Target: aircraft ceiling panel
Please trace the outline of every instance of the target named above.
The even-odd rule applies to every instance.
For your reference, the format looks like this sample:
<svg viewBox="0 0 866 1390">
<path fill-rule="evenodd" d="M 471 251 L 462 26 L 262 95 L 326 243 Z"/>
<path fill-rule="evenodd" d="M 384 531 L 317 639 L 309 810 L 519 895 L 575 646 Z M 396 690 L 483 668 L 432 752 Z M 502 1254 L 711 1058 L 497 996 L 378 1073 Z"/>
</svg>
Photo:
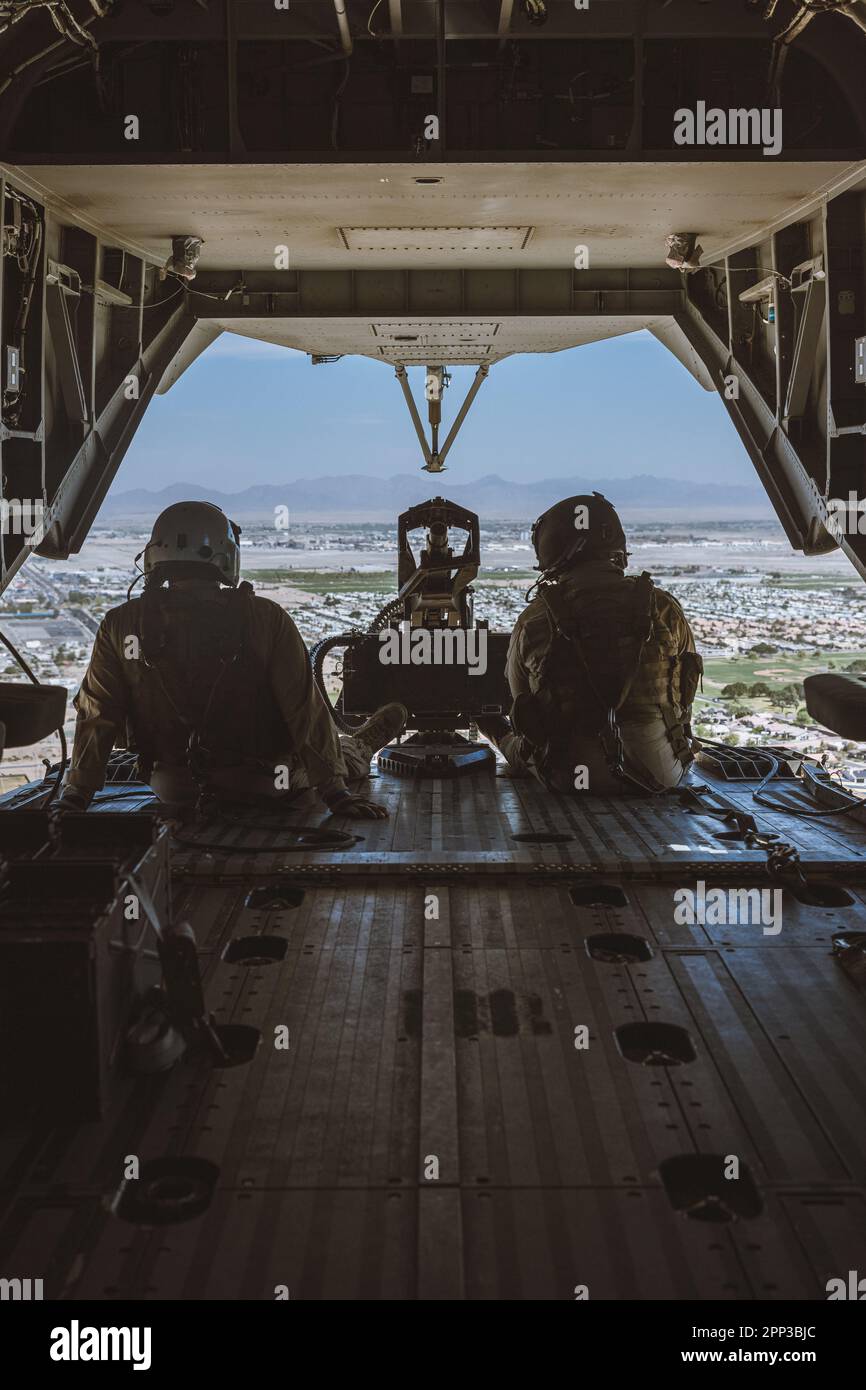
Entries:
<svg viewBox="0 0 866 1390">
<path fill-rule="evenodd" d="M 399 352 L 399 356 L 394 348 L 379 347 L 379 356 L 389 362 L 394 363 L 398 361 L 406 365 L 417 364 L 435 365 L 441 360 L 441 365 L 472 364 L 495 360 L 488 345 L 472 347 L 448 345 L 444 347 L 433 344 L 430 348 L 419 346 L 402 348 Z"/>
<path fill-rule="evenodd" d="M 629 315 L 581 316 L 559 315 L 555 317 L 522 317 L 487 323 L 450 321 L 451 335 L 441 333 L 442 324 L 432 325 L 422 320 L 401 319 L 392 325 L 398 332 L 390 342 L 382 342 L 381 333 L 387 325 L 358 318 L 227 319 L 212 321 L 228 332 L 318 355 L 363 355 L 392 363 L 491 363 L 516 353 L 554 352 L 656 326 L 665 327 L 670 320 Z M 474 335 L 474 342 L 467 342 L 460 337 L 464 326 Z"/>
<path fill-rule="evenodd" d="M 533 228 L 529 226 L 474 226 L 395 227 L 388 226 L 337 228 L 349 251 L 426 252 L 438 253 L 504 251 L 519 251 L 524 249 L 532 234 Z"/>
<path fill-rule="evenodd" d="M 508 265 L 541 268 L 573 266 L 576 245 L 588 246 L 593 267 L 663 265 L 665 236 L 678 229 L 698 232 L 707 261 L 754 238 L 761 229 L 801 216 L 831 190 L 866 179 L 866 165 L 765 160 L 761 162 L 550 164 L 235 165 L 41 166 L 17 170 L 37 197 L 46 196 L 162 263 L 175 233 L 203 237 L 202 270 L 273 270 L 275 247 L 288 246 L 290 269 L 362 268 L 387 265 L 434 266 L 446 259 L 449 268 Z M 445 247 L 443 229 L 473 228 L 473 241 Z M 339 229 L 355 229 L 350 250 Z M 399 231 L 400 245 L 385 234 Z"/>
<path fill-rule="evenodd" d="M 416 344 L 420 342 L 428 344 L 451 344 L 462 345 L 474 343 L 490 343 L 501 325 L 495 320 L 478 321 L 462 320 L 436 320 L 423 322 L 416 320 L 395 320 L 372 323 L 370 327 L 374 336 L 389 346 L 396 343 Z"/>
</svg>

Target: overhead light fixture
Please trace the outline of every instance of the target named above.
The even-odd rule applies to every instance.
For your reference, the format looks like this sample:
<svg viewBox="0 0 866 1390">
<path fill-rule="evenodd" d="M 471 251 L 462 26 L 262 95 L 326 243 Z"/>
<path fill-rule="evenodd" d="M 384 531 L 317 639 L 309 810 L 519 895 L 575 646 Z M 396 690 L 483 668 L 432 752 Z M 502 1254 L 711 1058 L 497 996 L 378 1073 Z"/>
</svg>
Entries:
<svg viewBox="0 0 866 1390">
<path fill-rule="evenodd" d="M 172 236 L 172 252 L 160 271 L 160 279 L 165 279 L 170 273 L 186 281 L 192 281 L 196 274 L 196 269 L 203 245 L 203 241 L 199 236 Z"/>
<path fill-rule="evenodd" d="M 532 226 L 477 226 L 415 226 L 375 226 L 337 227 L 337 233 L 346 249 L 350 251 L 387 252 L 393 254 L 410 254 L 419 252 L 450 253 L 522 252 L 528 243 L 533 231 Z"/>
<path fill-rule="evenodd" d="M 700 269 L 700 259 L 704 249 L 700 246 L 696 245 L 697 233 L 674 233 L 667 237 L 665 243 L 665 262 L 668 267 L 687 273 L 693 272 Z"/>
</svg>

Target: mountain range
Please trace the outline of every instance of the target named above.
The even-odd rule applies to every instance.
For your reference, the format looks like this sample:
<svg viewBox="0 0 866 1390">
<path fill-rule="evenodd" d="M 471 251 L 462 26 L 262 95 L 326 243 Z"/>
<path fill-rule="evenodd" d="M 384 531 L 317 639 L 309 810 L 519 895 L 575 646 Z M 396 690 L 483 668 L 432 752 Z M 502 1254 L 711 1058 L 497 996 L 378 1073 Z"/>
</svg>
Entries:
<svg viewBox="0 0 866 1390">
<path fill-rule="evenodd" d="M 759 485 L 687 482 L 644 474 L 626 478 L 560 478 L 515 482 L 491 475 L 460 484 L 455 473 L 446 478 L 435 475 L 400 474 L 387 479 L 358 475 L 325 476 L 275 484 L 254 485 L 232 494 L 193 484 L 178 483 L 154 492 L 143 488 L 109 494 L 100 513 L 102 521 L 146 515 L 152 517 L 171 504 L 183 500 L 203 500 L 215 503 L 235 519 L 271 516 L 277 506 L 288 506 L 289 514 L 325 521 L 341 519 L 392 521 L 400 511 L 438 494 L 479 514 L 483 520 L 531 520 L 561 498 L 599 490 L 627 516 L 647 514 L 658 519 L 756 519 L 772 514 L 767 496 Z"/>
</svg>

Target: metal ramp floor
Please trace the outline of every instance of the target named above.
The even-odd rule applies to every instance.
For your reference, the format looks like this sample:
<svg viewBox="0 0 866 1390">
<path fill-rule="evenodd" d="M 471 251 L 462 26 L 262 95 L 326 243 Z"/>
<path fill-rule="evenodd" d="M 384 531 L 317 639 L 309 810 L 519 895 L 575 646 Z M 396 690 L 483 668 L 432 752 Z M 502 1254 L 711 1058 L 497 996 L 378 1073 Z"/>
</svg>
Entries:
<svg viewBox="0 0 866 1390">
<path fill-rule="evenodd" d="M 280 839 L 300 812 L 273 832 L 220 822 L 195 833 L 219 850 L 175 850 L 175 911 L 196 929 L 209 1005 L 219 1022 L 259 1030 L 259 1044 L 248 1062 L 220 1070 L 188 1053 L 169 1074 L 128 1081 L 114 1110 L 99 1124 L 7 1128 L 0 1144 L 3 1191 L 0 1267 L 44 1270 L 46 1299 L 189 1299 L 824 1299 L 827 1280 L 861 1267 L 866 1236 L 866 999 L 832 958 L 833 933 L 866 929 L 866 826 L 843 816 L 811 822 L 767 811 L 758 820 L 798 847 L 807 875 L 844 890 L 845 905 L 816 907 L 783 893 L 783 927 L 776 935 L 744 922 L 718 926 L 676 923 L 673 894 L 679 886 L 763 883 L 764 853 L 719 837 L 721 823 L 670 800 L 553 800 L 531 781 L 507 778 L 501 770 L 460 779 L 409 782 L 382 775 L 373 786 L 390 803 L 390 820 L 349 826 L 363 839 L 344 851 L 248 853 Z M 130 1154 L 148 1161 L 194 1157 L 214 1166 L 204 1211 L 172 1224 L 124 1219 L 108 1210 Z M 243 906 L 249 888 L 279 880 L 298 904 L 257 911 Z M 273 962 L 249 965 L 223 958 L 230 942 L 263 935 Z M 182 1170 L 166 1166 L 161 1196 L 192 1203 Z M 105 809 L 144 807 L 148 794 L 127 786 Z M 747 783 L 724 793 L 752 811 Z M 739 1178 L 718 1180 L 733 1157 Z"/>
</svg>

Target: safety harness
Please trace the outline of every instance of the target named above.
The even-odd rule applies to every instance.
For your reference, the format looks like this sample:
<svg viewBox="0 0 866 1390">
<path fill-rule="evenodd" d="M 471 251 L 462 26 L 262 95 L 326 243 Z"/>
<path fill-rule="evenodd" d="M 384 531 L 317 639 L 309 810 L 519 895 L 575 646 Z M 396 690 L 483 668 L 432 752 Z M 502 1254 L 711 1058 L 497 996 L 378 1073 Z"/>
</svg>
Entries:
<svg viewBox="0 0 866 1390">
<path fill-rule="evenodd" d="M 251 617 L 251 602 L 254 592 L 251 584 L 244 582 L 229 594 L 226 605 L 220 615 L 223 620 L 215 634 L 217 668 L 202 708 L 194 707 L 189 698 L 197 683 L 173 669 L 168 652 L 168 633 L 163 592 L 145 589 L 142 597 L 141 656 L 145 669 L 152 672 L 166 701 L 188 735 L 186 758 L 188 768 L 198 788 L 200 802 L 207 793 L 214 752 L 208 745 L 208 721 L 229 670 L 242 661 Z M 136 729 L 142 775 L 149 776 L 153 765 L 153 752 L 146 733 Z"/>
<path fill-rule="evenodd" d="M 582 590 L 578 604 L 555 583 L 542 585 L 538 590 L 550 622 L 552 641 L 539 670 L 537 693 L 518 695 L 512 711 L 512 725 L 532 746 L 539 777 L 550 790 L 557 791 L 556 777 L 570 762 L 569 744 L 579 723 L 582 736 L 591 733 L 597 737 L 611 775 L 654 795 L 668 791 L 631 752 L 626 760 L 618 716 L 631 692 L 654 630 L 654 583 L 646 571 L 633 583 Z M 685 709 L 694 697 L 702 662 L 695 653 L 686 678 L 683 658 L 659 659 L 657 710 L 663 717 L 671 746 L 685 766 L 692 760 L 689 732 L 675 706 Z M 674 660 L 679 663 L 676 692 L 671 686 Z"/>
</svg>

